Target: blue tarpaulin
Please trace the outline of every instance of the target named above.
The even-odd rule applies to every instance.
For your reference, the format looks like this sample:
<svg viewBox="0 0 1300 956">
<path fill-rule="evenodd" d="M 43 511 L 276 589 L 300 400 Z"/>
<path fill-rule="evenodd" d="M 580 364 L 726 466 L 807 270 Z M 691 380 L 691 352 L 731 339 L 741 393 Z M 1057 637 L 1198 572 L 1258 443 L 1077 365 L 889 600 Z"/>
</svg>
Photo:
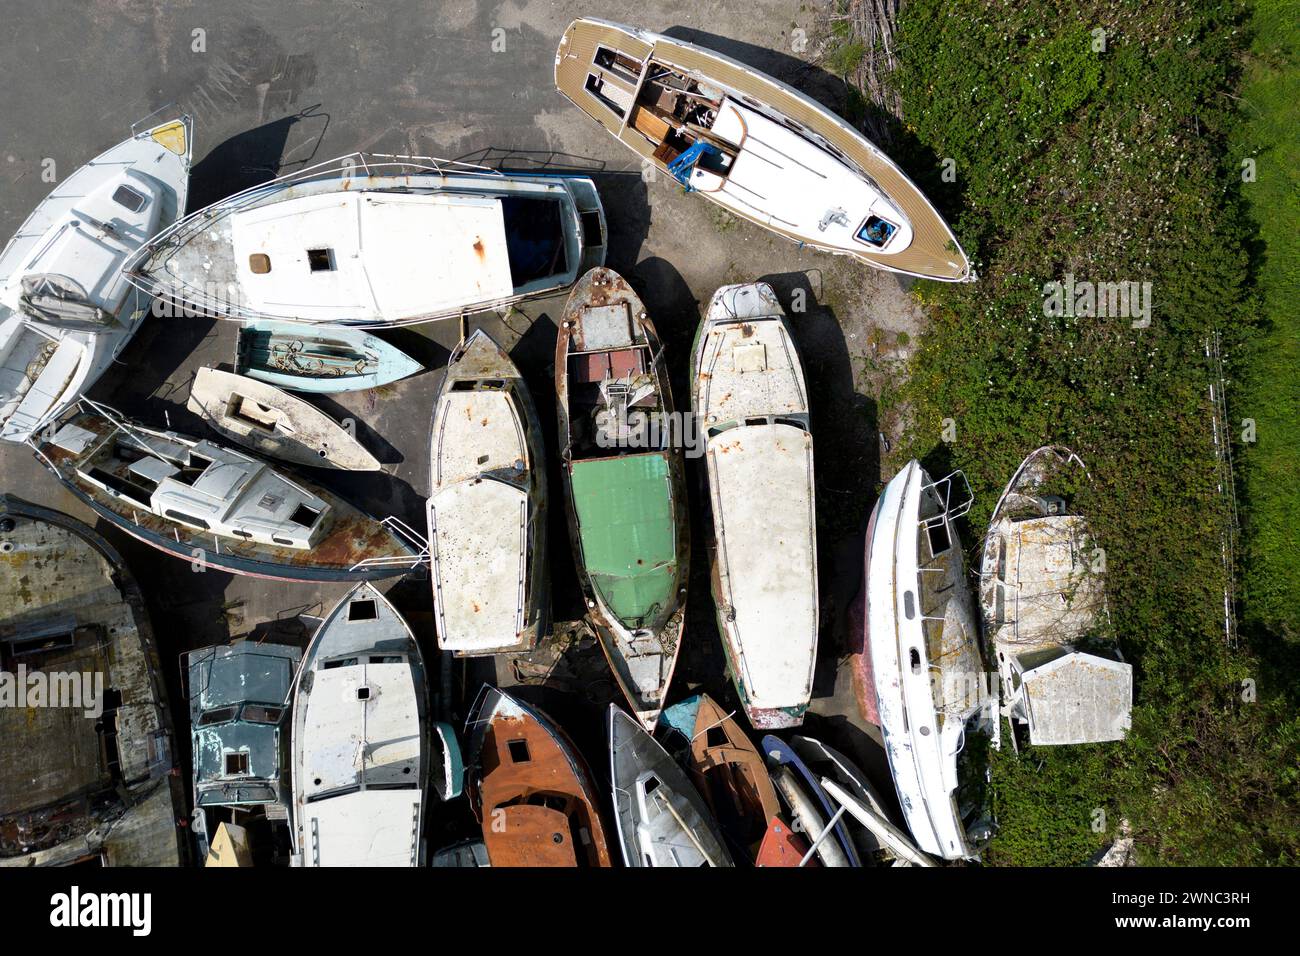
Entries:
<svg viewBox="0 0 1300 956">
<path fill-rule="evenodd" d="M 700 160 L 707 156 L 720 156 L 722 151 L 716 147 L 703 141 L 696 141 L 676 158 L 668 167 L 669 173 L 690 192 L 693 188 L 690 184 L 690 176 L 693 169 Z"/>
</svg>

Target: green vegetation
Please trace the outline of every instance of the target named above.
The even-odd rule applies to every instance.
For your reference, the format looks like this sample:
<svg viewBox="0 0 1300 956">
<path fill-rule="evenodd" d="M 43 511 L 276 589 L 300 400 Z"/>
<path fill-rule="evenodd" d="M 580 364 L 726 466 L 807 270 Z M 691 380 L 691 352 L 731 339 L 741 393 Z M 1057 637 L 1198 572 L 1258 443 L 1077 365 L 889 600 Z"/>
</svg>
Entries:
<svg viewBox="0 0 1300 956">
<path fill-rule="evenodd" d="M 1254 159 L 1255 180 L 1240 188 L 1263 245 L 1258 276 L 1259 310 L 1267 325 L 1248 367 L 1242 369 L 1243 389 L 1230 408 L 1234 425 L 1246 417 L 1256 420 L 1256 444 L 1242 443 L 1239 458 L 1245 480 L 1243 614 L 1248 629 L 1275 632 L 1291 642 L 1300 642 L 1300 550 L 1295 523 L 1300 511 L 1300 450 L 1297 436 L 1300 411 L 1300 227 L 1300 74 L 1293 65 L 1300 38 L 1300 4 L 1294 0 L 1258 0 L 1252 22 L 1253 32 L 1241 92 L 1242 123 L 1232 139 L 1234 159 Z"/>
<path fill-rule="evenodd" d="M 1215 374 L 1204 353 L 1207 336 L 1219 332 L 1232 377 L 1257 360 L 1261 333 L 1271 352 L 1243 396 L 1228 396 L 1234 419 L 1253 415 L 1260 423 L 1260 445 L 1245 451 L 1253 513 L 1246 606 L 1265 620 L 1293 620 L 1300 584 L 1295 543 L 1295 443 L 1282 435 L 1296 408 L 1275 400 L 1279 381 L 1296 387 L 1295 323 L 1281 318 L 1295 301 L 1295 76 L 1279 32 L 1297 22 L 1293 4 L 1262 3 L 1254 62 L 1247 60 L 1247 115 L 1237 100 L 1252 11 L 1233 0 L 1079 3 L 1068 13 L 1046 0 L 908 0 L 899 17 L 897 83 L 908 125 L 892 148 L 949 218 L 980 275 L 977 284 L 958 286 L 919 285 L 933 324 L 919 341 L 900 403 L 911 410 L 913 443 L 898 454 L 921 456 L 934 471 L 960 466 L 977 494 L 969 540 L 976 540 L 1002 487 L 1027 451 L 1051 441 L 1070 445 L 1088 464 L 1093 480 L 1078 498 L 1107 554 L 1111 615 L 1125 655 L 1135 666 L 1134 728 L 1123 744 L 995 754 L 993 804 L 1001 829 L 986 858 L 1000 864 L 1079 865 L 1109 840 L 1122 817 L 1130 820 L 1140 859 L 1151 864 L 1299 863 L 1300 653 L 1259 628 L 1245 628 L 1235 649 L 1224 638 L 1222 537 L 1229 514 L 1218 488 L 1208 390 Z M 1151 324 L 1135 328 L 1131 319 L 1046 315 L 1044 285 L 1069 275 L 1080 281 L 1151 283 Z M 1262 233 L 1270 252 L 1261 271 L 1243 193 L 1276 223 Z M 1260 182 L 1242 184 L 1240 142 L 1259 152 Z M 1254 277 L 1275 323 L 1261 330 Z M 956 183 L 942 183 L 937 172 L 944 158 L 956 160 Z M 957 440 L 949 446 L 939 438 L 943 418 L 957 421 Z"/>
<path fill-rule="evenodd" d="M 851 41 L 834 48 L 828 55 L 825 62 L 827 69 L 839 76 L 847 76 L 856 72 L 866 53 L 866 48 L 863 43 Z"/>
</svg>

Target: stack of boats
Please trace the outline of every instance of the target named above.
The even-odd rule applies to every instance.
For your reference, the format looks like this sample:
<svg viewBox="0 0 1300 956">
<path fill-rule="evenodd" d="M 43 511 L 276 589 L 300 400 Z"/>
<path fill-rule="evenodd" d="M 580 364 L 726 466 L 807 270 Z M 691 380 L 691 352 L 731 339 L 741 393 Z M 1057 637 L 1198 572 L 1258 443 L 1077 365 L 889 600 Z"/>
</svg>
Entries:
<svg viewBox="0 0 1300 956">
<path fill-rule="evenodd" d="M 210 864 L 245 864 L 275 849 L 280 824 L 294 864 L 486 865 L 667 866 L 851 866 L 975 858 L 988 835 L 986 742 L 1000 745 L 1005 718 L 1014 747 L 1120 739 L 1131 710 L 1131 671 L 1108 640 L 1103 565 L 1071 497 L 1087 472 L 1069 449 L 1041 448 L 1022 464 L 997 506 L 983 549 L 977 619 L 955 524 L 971 503 L 960 473 L 935 481 L 913 460 L 884 488 L 867 531 L 862 623 L 850 667 L 864 719 L 880 727 L 906 830 L 846 756 L 812 737 L 770 733 L 801 727 L 812 701 L 820 622 L 813 447 L 807 384 L 789 321 L 769 284 L 729 284 L 711 296 L 690 357 L 690 407 L 703 441 L 709 512 L 706 542 L 717 627 L 741 711 L 762 740 L 757 748 L 732 714 L 704 695 L 668 705 L 684 630 L 691 550 L 681 416 L 672 395 L 664 346 L 645 302 L 605 261 L 607 226 L 595 184 L 580 175 L 518 174 L 419 157 L 349 156 L 262 184 L 184 217 L 193 125 L 185 116 L 138 132 L 79 171 L 46 199 L 0 255 L 0 435 L 28 443 L 57 480 L 104 521 L 174 557 L 233 572 L 290 581 L 355 582 L 306 647 L 246 643 L 191 652 L 185 659 L 193 750 L 193 833 Z M 852 128 L 797 91 L 711 50 L 602 20 L 575 20 L 554 59 L 557 88 L 647 162 L 725 209 L 789 239 L 891 271 L 945 281 L 970 280 L 970 265 L 945 222 L 898 167 Z M 377 456 L 309 396 L 390 387 L 424 368 L 381 336 L 383 329 L 466 315 L 568 290 L 555 347 L 554 388 L 565 515 L 588 618 L 627 706 L 608 709 L 609 803 L 571 739 L 537 705 L 485 686 L 465 724 L 466 764 L 414 632 L 373 582 L 429 565 L 438 648 L 458 657 L 528 654 L 549 632 L 547 444 L 527 384 L 505 349 L 478 330 L 452 352 L 431 416 L 426 536 L 394 517 L 373 518 L 297 469 L 383 471 Z M 238 324 L 232 369 L 199 368 L 186 406 L 218 439 L 137 423 L 86 394 L 136 331 L 155 297 Z M 42 808 L 0 804 L 0 849 L 61 859 L 84 852 L 126 859 L 103 834 L 104 821 L 132 811 L 108 798 L 69 816 L 59 794 L 107 785 L 102 775 L 50 793 Z M 118 704 L 121 793 L 156 784 L 169 760 L 159 695 L 146 670 L 122 678 L 140 699 Z M 91 653 L 87 630 L 135 605 L 104 591 L 87 626 L 76 613 L 17 607 L 0 627 L 0 649 L 13 656 Z M 107 546 L 78 525 L 9 506 L 0 551 L 53 549 L 92 575 Z M 431 792 L 451 800 L 465 787 L 483 838 L 428 854 L 424 826 Z M 145 625 L 116 632 L 114 669 L 148 654 Z M 1001 679 L 998 692 L 984 682 L 981 628 Z"/>
</svg>

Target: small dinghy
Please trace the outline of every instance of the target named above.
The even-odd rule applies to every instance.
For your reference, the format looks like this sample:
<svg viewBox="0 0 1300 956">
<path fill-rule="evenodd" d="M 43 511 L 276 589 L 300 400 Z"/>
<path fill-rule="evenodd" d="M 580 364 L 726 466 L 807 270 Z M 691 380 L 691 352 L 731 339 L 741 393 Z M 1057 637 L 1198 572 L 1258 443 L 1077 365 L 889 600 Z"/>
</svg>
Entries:
<svg viewBox="0 0 1300 956">
<path fill-rule="evenodd" d="M 423 157 L 373 157 L 358 153 L 321 163 L 240 192 L 189 216 L 151 241 L 128 265 L 128 276 L 141 287 L 161 287 L 167 294 L 224 318 L 281 320 L 336 326 L 377 327 L 407 325 L 481 311 L 563 290 L 587 269 L 604 262 L 605 218 L 594 183 L 586 177 L 532 172 L 514 175 L 480 166 Z"/>
<path fill-rule="evenodd" d="M 969 509 L 972 498 L 960 471 L 935 482 L 915 459 L 887 484 L 870 518 L 866 539 L 865 572 L 866 628 L 850 659 L 859 701 L 874 700 L 889 765 L 905 820 L 920 850 L 943 859 L 978 859 L 980 845 L 991 834 L 985 804 L 989 736 L 993 731 L 992 707 L 980 680 L 985 673 L 978 643 L 978 632 L 955 521 Z"/>
<path fill-rule="evenodd" d="M 430 460 L 430 495 L 426 506 L 439 648 L 464 656 L 530 651 L 545 631 L 550 601 L 546 577 L 547 493 L 543 440 L 529 391 L 513 362 L 482 329 L 453 351 L 433 415 Z"/>
<path fill-rule="evenodd" d="M 674 409 L 660 341 L 642 303 L 625 279 L 611 270 L 598 267 L 577 283 L 566 305 L 557 340 L 555 366 L 561 453 L 571 541 L 591 620 L 618 683 L 643 727 L 652 730 L 661 710 L 680 647 L 688 572 L 689 530 L 682 451 L 669 433 Z"/>
<path fill-rule="evenodd" d="M 818 636 L 818 602 L 813 450 L 807 393 L 802 368 L 782 310 L 770 285 L 761 282 L 723 287 L 714 294 L 697 336 L 691 371 L 693 406 L 705 443 L 713 532 L 711 583 L 728 666 L 751 725 L 758 730 L 799 726 L 811 700 Z"/>
<path fill-rule="evenodd" d="M 378 471 L 381 465 L 349 431 L 314 406 L 267 383 L 216 369 L 205 367 L 197 369 L 186 407 L 202 417 L 220 434 L 266 456 L 299 465 L 357 471 Z"/>
<path fill-rule="evenodd" d="M 107 407 L 83 397 L 33 443 L 38 458 L 74 494 L 101 517 L 140 540 L 183 560 L 240 574 L 294 581 L 355 581 L 405 574 L 421 561 L 417 536 L 395 518 L 373 519 L 331 492 L 300 479 L 286 476 L 259 459 L 203 439 L 148 428 L 125 419 Z"/>
<path fill-rule="evenodd" d="M 185 116 L 136 133 L 63 179 L 32 213 L 0 253 L 0 438 L 21 443 L 91 387 L 124 349 L 150 310 L 154 290 L 132 288 L 121 272 L 124 263 L 155 233 L 173 224 L 185 211 L 192 152 L 192 120 Z"/>
<path fill-rule="evenodd" d="M 568 736 L 542 712 L 496 688 L 485 685 L 470 713 L 465 730 L 469 751 L 469 795 L 472 808 L 482 824 L 483 841 L 492 867 L 610 867 L 609 850 L 589 769 Z"/>
<path fill-rule="evenodd" d="M 997 503 L 983 547 L 980 581 L 980 602 L 985 633 L 999 668 L 1002 715 L 1027 731 L 1030 745 L 1057 745 L 1104 742 L 1122 739 L 1131 725 L 1132 667 L 1124 659 L 1109 631 L 1104 565 L 1085 519 L 1072 505 L 1073 491 L 1089 479 L 1083 463 L 1069 448 L 1048 446 L 1031 453 L 1020 466 Z"/>
<path fill-rule="evenodd" d="M 836 809 L 816 778 L 793 747 L 781 739 L 769 734 L 762 739 L 761 745 L 773 770 L 772 779 L 778 791 L 790 807 L 793 819 L 798 823 L 800 831 L 816 844 L 816 854 L 825 867 L 861 867 L 860 858 L 844 820 L 835 820 Z M 829 825 L 832 833 L 825 832 Z"/>
<path fill-rule="evenodd" d="M 458 794 L 463 776 L 458 748 L 449 727 L 432 723 L 427 675 L 421 651 L 407 623 L 383 595 L 366 582 L 357 586 L 334 607 L 317 630 L 305 654 L 294 691 L 291 772 L 293 796 L 293 863 L 302 866 L 414 866 L 423 864 L 423 821 L 431 772 L 443 799 Z"/>
<path fill-rule="evenodd" d="M 378 388 L 422 371 L 422 366 L 390 344 L 361 330 L 340 328 L 314 328 L 299 324 L 267 321 L 247 322 L 239 329 L 234 366 L 235 372 L 288 390 L 319 393 L 331 393 Z"/>
<path fill-rule="evenodd" d="M 883 152 L 849 124 L 801 92 L 723 54 L 684 41 L 607 21 L 586 18 L 573 21 L 561 38 L 555 58 L 555 79 L 558 90 L 649 164 L 732 213 L 791 240 L 837 254 L 848 255 L 876 268 L 941 281 L 965 281 L 971 277 L 970 265 L 946 222 L 916 185 Z"/>
<path fill-rule="evenodd" d="M 616 705 L 609 706 L 608 730 L 615 815 L 624 862 L 631 867 L 687 867 L 712 866 L 733 867 L 734 863 L 704 801 L 680 767 L 640 724 Z"/>
<path fill-rule="evenodd" d="M 666 708 L 660 718 L 660 723 L 678 730 L 689 742 L 688 764 L 692 779 L 732 847 L 752 858 L 769 832 L 771 823 L 782 814 L 777 795 L 762 757 L 734 719 L 707 695 L 698 695 Z"/>
</svg>

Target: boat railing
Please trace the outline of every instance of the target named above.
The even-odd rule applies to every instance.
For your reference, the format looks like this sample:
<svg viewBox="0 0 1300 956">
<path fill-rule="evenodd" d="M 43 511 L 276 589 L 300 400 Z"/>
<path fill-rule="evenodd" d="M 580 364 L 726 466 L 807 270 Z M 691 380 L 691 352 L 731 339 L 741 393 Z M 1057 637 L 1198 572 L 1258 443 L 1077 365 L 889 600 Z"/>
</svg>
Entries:
<svg viewBox="0 0 1300 956">
<path fill-rule="evenodd" d="M 412 555 L 386 555 L 362 559 L 351 567 L 352 571 L 381 568 L 400 567 L 414 568 L 421 565 L 427 565 L 430 561 L 430 548 L 428 540 L 399 518 L 391 515 L 381 520 L 380 524 L 396 537 L 412 546 L 416 551 Z"/>
<path fill-rule="evenodd" d="M 188 128 L 192 123 L 192 118 L 173 101 L 164 104 L 132 124 L 130 130 L 132 138 L 138 138 L 161 126 L 178 121 L 185 123 L 189 132 Z"/>
<path fill-rule="evenodd" d="M 134 288 L 151 296 L 168 295 L 197 309 L 222 317 L 245 321 L 271 320 L 294 321 L 288 317 L 275 315 L 241 304 L 231 288 L 211 290 L 189 284 L 165 288 L 140 269 L 143 264 L 168 248 L 175 249 L 211 228 L 213 221 L 226 218 L 255 205 L 276 192 L 315 181 L 411 177 L 416 176 L 461 176 L 485 179 L 505 179 L 505 173 L 484 165 L 429 156 L 354 152 L 259 183 L 179 220 L 153 237 L 129 257 L 122 268 L 123 275 Z M 445 316 L 440 314 L 416 317 L 398 324 L 414 324 Z M 519 296 L 512 296 L 501 302 L 514 301 Z M 386 326 L 396 323 L 384 322 L 374 324 Z"/>
<path fill-rule="evenodd" d="M 919 523 L 922 529 L 928 530 L 947 523 L 968 513 L 973 504 L 974 496 L 964 472 L 957 470 L 942 478 L 922 486 L 922 493 L 931 492 L 942 506 L 938 514 L 920 519 Z"/>
<path fill-rule="evenodd" d="M 306 183 L 332 179 L 347 180 L 353 177 L 373 178 L 424 175 L 452 176 L 459 175 L 487 178 L 505 178 L 501 171 L 477 164 L 429 156 L 396 154 L 369 154 L 358 151 L 287 173 L 247 188 L 179 220 L 153 237 L 127 259 L 122 272 L 133 286 L 152 295 L 156 291 L 148 276 L 139 272 L 140 265 L 166 246 L 178 246 L 189 237 L 209 229 L 214 219 L 230 216 L 262 199 L 270 193 Z M 192 305 L 203 306 L 203 295 Z M 223 303 L 223 311 L 229 311 L 229 303 Z"/>
</svg>

